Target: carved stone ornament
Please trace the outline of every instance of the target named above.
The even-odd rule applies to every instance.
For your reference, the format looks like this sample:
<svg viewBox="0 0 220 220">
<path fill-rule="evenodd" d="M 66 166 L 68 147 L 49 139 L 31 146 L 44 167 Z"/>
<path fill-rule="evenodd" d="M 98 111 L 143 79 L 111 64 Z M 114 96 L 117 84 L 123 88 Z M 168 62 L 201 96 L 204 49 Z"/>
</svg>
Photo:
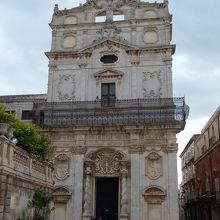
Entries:
<svg viewBox="0 0 220 220">
<path fill-rule="evenodd" d="M 112 48 L 117 48 L 118 51 L 118 48 L 121 48 L 127 51 L 130 50 L 137 50 L 138 48 L 133 45 L 127 43 L 127 41 L 122 38 L 118 36 L 119 37 L 105 38 L 99 38 L 95 40 L 88 46 L 84 48 L 81 52 L 82 53 L 88 53 L 86 54 L 91 55 L 94 50 L 97 49 L 101 49 L 101 50 L 100 54 L 103 50 L 104 47 L 105 52 L 107 47 L 107 49 L 110 48 L 113 52 Z M 106 53 L 109 54 L 109 53 L 110 52 Z M 117 50 L 116 53 L 118 52 Z"/>
<path fill-rule="evenodd" d="M 159 146 L 156 145 L 152 146 L 152 143 L 147 143 L 143 144 L 145 145 L 143 150 L 146 151 L 150 152 L 154 151 L 158 152 L 161 151 L 161 150 L 163 146 L 162 144 L 157 145 Z"/>
<path fill-rule="evenodd" d="M 105 45 L 104 47 L 100 52 L 100 54 L 101 56 L 106 55 L 110 55 L 114 54 L 117 55 L 120 51 L 116 49 L 113 45 Z"/>
<path fill-rule="evenodd" d="M 58 93 L 58 97 L 60 101 L 71 101 L 75 100 L 75 75 L 72 75 L 69 74 L 65 75 L 61 75 L 59 76 L 59 80 L 57 88 Z"/>
<path fill-rule="evenodd" d="M 64 180 L 68 178 L 69 177 L 69 173 L 70 159 L 66 154 L 59 154 L 55 159 L 55 164 L 54 175 L 53 175 L 56 179 L 60 180 Z"/>
<path fill-rule="evenodd" d="M 98 85 L 100 80 L 101 81 L 103 79 L 116 79 L 120 82 L 124 74 L 123 72 L 117 70 L 111 69 L 105 69 L 105 70 L 95 73 L 94 76 L 96 78 L 96 82 Z"/>
<path fill-rule="evenodd" d="M 117 151 L 111 150 L 99 150 L 101 151 L 94 152 L 91 157 L 92 162 L 93 160 L 94 166 L 93 171 L 95 174 L 106 175 L 110 175 L 119 174 L 121 170 L 121 162 L 124 161 L 124 155 L 121 153 Z"/>
<path fill-rule="evenodd" d="M 124 1 L 122 0 L 97 0 L 99 1 L 94 1 L 95 5 L 97 9 L 102 9 L 102 10 L 106 15 L 106 22 L 112 22 L 113 20 L 113 13 L 114 15 L 113 11 L 114 11 L 121 7 L 122 5 L 123 7 Z"/>
<path fill-rule="evenodd" d="M 162 82 L 161 78 L 160 71 L 155 71 L 151 72 L 150 71 L 146 72 L 143 72 L 143 97 L 146 98 L 160 98 L 162 95 L 162 91 L 161 93 L 162 87 Z"/>
<path fill-rule="evenodd" d="M 162 159 L 160 155 L 154 152 L 150 153 L 146 158 L 145 161 L 146 163 L 145 168 L 146 172 L 146 176 L 147 176 L 151 179 L 158 179 L 162 174 Z"/>
<path fill-rule="evenodd" d="M 81 54 L 77 59 L 78 66 L 81 68 L 83 68 L 87 66 L 88 62 L 88 57 L 90 57 L 90 55 L 88 54 Z"/>
<path fill-rule="evenodd" d="M 100 39 L 105 38 L 111 38 L 117 36 L 119 33 L 120 35 L 121 30 L 111 24 L 105 24 L 101 29 L 97 31 L 98 32 L 96 33 L 100 35 Z"/>
<path fill-rule="evenodd" d="M 143 196 L 146 202 L 150 204 L 160 204 L 164 202 L 166 197 L 166 193 L 161 189 L 160 188 L 155 186 L 150 186 L 152 187 L 149 187 L 144 191 Z"/>
<path fill-rule="evenodd" d="M 68 201 L 71 197 L 72 193 L 69 192 L 69 190 L 63 187 L 56 187 L 53 192 L 54 202 L 68 202 Z"/>
<path fill-rule="evenodd" d="M 74 145 L 72 148 L 72 153 L 75 154 L 85 154 L 85 153 L 87 150 L 86 146 L 82 145 Z"/>
<path fill-rule="evenodd" d="M 97 9 L 104 9 L 108 7 L 109 7 L 109 4 L 113 10 L 116 10 L 124 5 L 128 3 L 135 5 L 139 5 L 137 4 L 141 1 L 139 0 L 94 0 L 96 1 L 92 0 L 86 0 L 86 3 L 79 5 L 82 7 L 91 7 L 91 5 Z"/>
<path fill-rule="evenodd" d="M 136 65 L 140 64 L 140 52 L 137 50 L 133 51 L 128 51 L 130 61 L 132 65 Z"/>
</svg>

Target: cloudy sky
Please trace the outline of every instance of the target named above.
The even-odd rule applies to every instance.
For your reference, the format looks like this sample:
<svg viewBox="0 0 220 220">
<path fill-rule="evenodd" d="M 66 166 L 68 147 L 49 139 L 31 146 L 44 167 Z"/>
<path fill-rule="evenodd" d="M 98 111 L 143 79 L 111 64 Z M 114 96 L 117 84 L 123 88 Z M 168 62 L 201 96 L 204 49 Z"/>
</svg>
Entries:
<svg viewBox="0 0 220 220">
<path fill-rule="evenodd" d="M 209 118 L 216 109 L 220 103 L 220 19 L 220 0 L 212 0 L 206 1 L 202 0 L 170 0 L 170 11 L 173 15 L 173 43 L 177 45 L 177 50 L 173 62 L 173 74 L 174 96 L 185 96 L 187 104 L 190 106 L 190 115 L 184 131 L 178 134 L 179 154 L 194 133 L 199 133 Z M 48 68 L 47 67 L 48 61 L 43 52 L 50 51 L 51 33 L 50 27 L 47 25 L 51 20 L 54 4 L 59 3 L 59 9 L 75 7 L 86 0 L 0 0 L 0 7 L 0 95 L 42 93 L 46 93 L 47 85 Z"/>
</svg>

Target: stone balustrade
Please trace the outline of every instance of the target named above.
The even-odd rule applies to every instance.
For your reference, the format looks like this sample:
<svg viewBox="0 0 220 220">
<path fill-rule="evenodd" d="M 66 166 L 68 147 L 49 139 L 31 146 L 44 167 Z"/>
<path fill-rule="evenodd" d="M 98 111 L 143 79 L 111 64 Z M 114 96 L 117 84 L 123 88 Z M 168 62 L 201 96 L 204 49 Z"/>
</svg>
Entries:
<svg viewBox="0 0 220 220">
<path fill-rule="evenodd" d="M 31 199 L 35 189 L 39 187 L 45 189 L 51 193 L 53 189 L 52 170 L 53 171 L 52 163 L 44 162 L 39 161 L 35 158 L 22 149 L 13 144 L 7 137 L 2 135 L 0 138 L 0 219 L 7 220 L 12 219 L 16 219 L 19 217 L 28 216 L 27 207 L 27 202 Z"/>
<path fill-rule="evenodd" d="M 1 170 L 0 173 L 4 172 L 8 172 L 12 174 L 15 173 L 19 172 L 20 173 L 24 176 L 28 176 L 28 178 L 31 174 L 33 180 L 41 185 L 44 185 L 46 181 L 52 188 L 53 183 L 52 180 L 52 169 L 53 169 L 51 164 L 47 162 L 40 162 L 25 151 L 15 145 L 10 141 L 6 138 L 1 136 L 0 139 L 0 166 Z"/>
</svg>

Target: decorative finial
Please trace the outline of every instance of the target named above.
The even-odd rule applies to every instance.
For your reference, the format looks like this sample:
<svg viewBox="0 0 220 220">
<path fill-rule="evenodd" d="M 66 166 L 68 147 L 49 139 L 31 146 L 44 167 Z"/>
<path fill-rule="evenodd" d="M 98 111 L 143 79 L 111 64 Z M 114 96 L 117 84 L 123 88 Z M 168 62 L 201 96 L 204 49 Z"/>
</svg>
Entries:
<svg viewBox="0 0 220 220">
<path fill-rule="evenodd" d="M 169 2 L 168 1 L 168 0 L 164 0 L 164 2 L 167 6 Z"/>
<path fill-rule="evenodd" d="M 59 11 L 59 9 L 58 4 L 55 4 L 54 11 L 55 12 Z"/>
</svg>

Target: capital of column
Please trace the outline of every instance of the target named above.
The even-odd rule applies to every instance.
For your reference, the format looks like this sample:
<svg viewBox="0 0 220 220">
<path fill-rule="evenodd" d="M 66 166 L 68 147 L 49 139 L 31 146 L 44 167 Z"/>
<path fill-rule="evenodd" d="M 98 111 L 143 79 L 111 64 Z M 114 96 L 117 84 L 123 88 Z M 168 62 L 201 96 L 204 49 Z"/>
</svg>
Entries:
<svg viewBox="0 0 220 220">
<path fill-rule="evenodd" d="M 128 161 L 121 161 L 120 163 L 121 167 L 120 165 L 120 171 L 121 175 L 126 177 L 128 173 Z"/>
<path fill-rule="evenodd" d="M 92 171 L 92 161 L 86 161 L 85 164 L 85 174 L 87 175 L 91 175 Z"/>
</svg>

